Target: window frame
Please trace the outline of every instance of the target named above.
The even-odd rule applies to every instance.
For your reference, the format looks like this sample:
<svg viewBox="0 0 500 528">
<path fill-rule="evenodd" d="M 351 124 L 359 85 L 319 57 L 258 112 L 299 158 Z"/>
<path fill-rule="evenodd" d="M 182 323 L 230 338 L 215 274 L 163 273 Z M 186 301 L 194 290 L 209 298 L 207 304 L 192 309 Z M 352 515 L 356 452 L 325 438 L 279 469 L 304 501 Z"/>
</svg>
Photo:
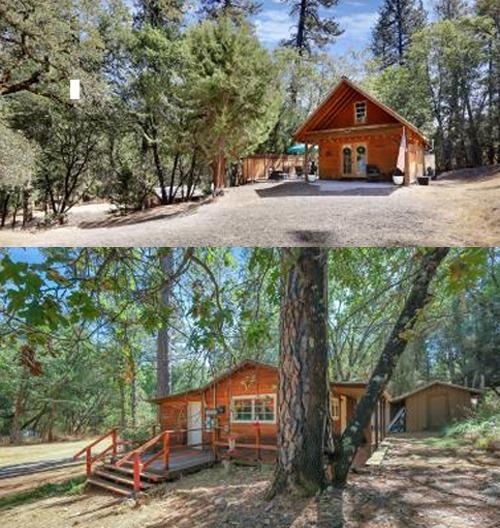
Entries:
<svg viewBox="0 0 500 528">
<path fill-rule="evenodd" d="M 368 110 L 367 106 L 367 102 L 368 101 L 364 100 L 362 101 L 358 101 L 354 102 L 354 120 L 355 124 L 363 124 L 367 122 L 367 110 Z M 357 106 L 360 105 L 364 105 L 364 116 L 362 120 L 359 120 L 357 116 Z"/>
<path fill-rule="evenodd" d="M 335 421 L 340 421 L 341 409 L 340 397 L 332 396 L 332 420 Z M 337 413 L 334 411 L 338 411 Z"/>
<path fill-rule="evenodd" d="M 231 406 L 230 415 L 232 423 L 245 424 L 259 423 L 274 424 L 276 423 L 277 413 L 277 401 L 276 394 L 272 393 L 267 394 L 258 394 L 234 396 L 231 397 Z M 273 402 L 273 420 L 257 420 L 255 417 L 255 400 L 265 399 L 267 398 L 271 398 Z M 234 405 L 236 400 L 251 400 L 251 405 L 252 409 L 251 414 L 251 420 L 239 420 L 235 419 L 235 414 Z"/>
</svg>

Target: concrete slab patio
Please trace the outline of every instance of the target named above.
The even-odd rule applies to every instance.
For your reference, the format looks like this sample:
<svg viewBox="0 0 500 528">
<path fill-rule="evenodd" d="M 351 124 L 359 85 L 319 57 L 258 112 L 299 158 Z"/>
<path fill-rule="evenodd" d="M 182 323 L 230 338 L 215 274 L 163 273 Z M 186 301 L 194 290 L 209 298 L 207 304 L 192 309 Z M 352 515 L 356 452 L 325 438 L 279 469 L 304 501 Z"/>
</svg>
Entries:
<svg viewBox="0 0 500 528">
<path fill-rule="evenodd" d="M 271 182 L 267 181 L 227 189 L 224 195 L 209 203 L 173 216 L 166 213 L 168 206 L 159 207 L 149 211 L 146 219 L 139 213 L 125 217 L 123 222 L 113 224 L 97 223 L 88 218 L 67 226 L 43 231 L 25 232 L 6 229 L 0 231 L 0 246 L 143 246 L 160 245 L 179 246 L 183 245 L 200 246 L 256 246 L 317 245 L 337 246 L 480 245 L 500 245 L 500 168 L 496 166 L 462 176 L 455 175 L 432 182 L 430 186 L 396 187 L 390 183 L 346 182 L 317 182 L 310 184 L 298 181 Z M 73 214 L 78 215 L 78 207 Z"/>
</svg>

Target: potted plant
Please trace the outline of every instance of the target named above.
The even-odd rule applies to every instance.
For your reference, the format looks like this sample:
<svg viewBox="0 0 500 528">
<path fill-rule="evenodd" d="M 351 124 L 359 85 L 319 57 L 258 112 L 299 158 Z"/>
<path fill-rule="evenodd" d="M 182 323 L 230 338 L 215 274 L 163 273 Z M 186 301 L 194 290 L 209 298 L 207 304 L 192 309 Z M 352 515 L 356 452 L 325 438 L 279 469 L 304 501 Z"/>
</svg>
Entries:
<svg viewBox="0 0 500 528">
<path fill-rule="evenodd" d="M 396 169 L 393 174 L 392 178 L 395 185 L 402 185 L 404 182 L 404 176 L 403 172 L 399 169 Z"/>
</svg>

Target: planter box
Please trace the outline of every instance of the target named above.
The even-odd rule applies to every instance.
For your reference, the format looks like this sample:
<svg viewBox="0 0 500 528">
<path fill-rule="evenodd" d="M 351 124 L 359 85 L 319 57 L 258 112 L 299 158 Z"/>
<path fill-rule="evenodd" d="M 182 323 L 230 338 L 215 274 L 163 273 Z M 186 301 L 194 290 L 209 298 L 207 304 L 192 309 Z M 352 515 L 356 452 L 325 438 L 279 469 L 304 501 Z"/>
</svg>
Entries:
<svg viewBox="0 0 500 528">
<path fill-rule="evenodd" d="M 416 178 L 418 179 L 417 180 L 419 185 L 429 185 L 430 178 L 427 176 L 420 176 Z"/>
</svg>

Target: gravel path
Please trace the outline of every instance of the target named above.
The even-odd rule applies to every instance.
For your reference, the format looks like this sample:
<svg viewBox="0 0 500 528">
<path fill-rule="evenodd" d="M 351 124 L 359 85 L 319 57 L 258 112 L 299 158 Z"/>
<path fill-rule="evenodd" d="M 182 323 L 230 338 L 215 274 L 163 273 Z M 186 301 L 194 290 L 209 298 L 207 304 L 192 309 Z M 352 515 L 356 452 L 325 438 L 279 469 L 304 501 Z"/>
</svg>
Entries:
<svg viewBox="0 0 500 528">
<path fill-rule="evenodd" d="M 468 177 L 445 178 L 434 182 L 428 187 L 416 186 L 401 188 L 385 184 L 330 182 L 314 185 L 297 182 L 261 182 L 227 190 L 224 195 L 211 203 L 187 210 L 176 216 L 167 217 L 164 208 L 157 208 L 145 216 L 141 213 L 127 217 L 117 224 L 100 227 L 103 223 L 88 221 L 72 222 L 70 226 L 35 232 L 0 230 L 0 244 L 4 246 L 203 246 L 262 246 L 311 245 L 343 246 L 474 245 L 500 245 L 500 167 Z"/>
</svg>

